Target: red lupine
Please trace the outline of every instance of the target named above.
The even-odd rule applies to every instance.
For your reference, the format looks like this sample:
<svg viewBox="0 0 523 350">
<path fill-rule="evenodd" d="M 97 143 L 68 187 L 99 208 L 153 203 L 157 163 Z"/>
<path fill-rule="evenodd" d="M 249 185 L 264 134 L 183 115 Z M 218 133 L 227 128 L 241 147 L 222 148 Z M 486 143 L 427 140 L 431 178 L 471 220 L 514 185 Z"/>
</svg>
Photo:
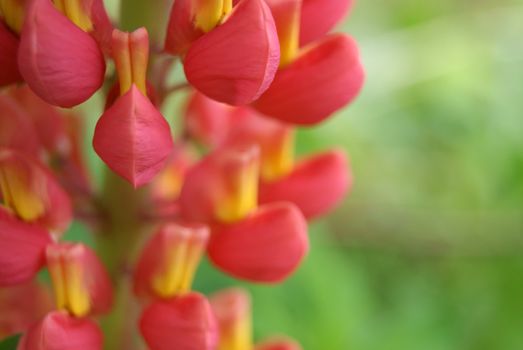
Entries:
<svg viewBox="0 0 523 350">
<path fill-rule="evenodd" d="M 251 301 L 247 291 L 233 287 L 213 294 L 208 298 L 192 289 L 198 267 L 205 254 L 215 267 L 237 279 L 268 284 L 284 281 L 299 267 L 309 250 L 307 219 L 316 218 L 333 209 L 351 187 L 352 179 L 345 152 L 336 149 L 299 157 L 295 156 L 295 125 L 315 125 L 353 100 L 365 79 L 356 43 L 347 34 L 327 34 L 349 9 L 351 0 L 175 0 L 169 12 L 168 1 L 153 3 L 146 13 L 160 24 L 160 11 L 170 16 L 165 39 L 153 23 L 135 25 L 141 14 L 133 13 L 132 25 L 139 28 L 129 33 L 114 28 L 100 0 L 0 0 L 0 214 L 0 288 L 0 337 L 15 332 L 23 332 L 18 350 L 97 350 L 103 347 L 135 350 L 144 344 L 136 338 L 140 334 L 150 350 L 299 350 L 300 344 L 286 337 L 271 338 L 256 345 L 252 338 Z M 82 148 L 85 125 L 80 112 L 60 109 L 78 106 L 99 91 L 100 96 L 82 107 L 97 103 L 103 113 L 96 122 L 92 144 L 96 153 L 114 174 L 106 174 L 102 187 L 90 175 Z M 170 95 L 186 87 L 193 87 L 184 114 L 164 115 Z M 62 240 L 73 219 L 81 220 L 94 239 L 94 245 Z M 55 301 L 51 308 L 35 277 L 42 270 L 47 270 Z M 188 81 L 171 84 L 171 67 L 180 61 Z M 171 117 L 183 118 L 182 129 L 171 132 Z M 122 2 L 122 15 L 134 10 Z M 149 44 L 156 43 L 164 41 L 164 48 Z M 107 336 L 104 341 L 99 319 Z"/>
</svg>

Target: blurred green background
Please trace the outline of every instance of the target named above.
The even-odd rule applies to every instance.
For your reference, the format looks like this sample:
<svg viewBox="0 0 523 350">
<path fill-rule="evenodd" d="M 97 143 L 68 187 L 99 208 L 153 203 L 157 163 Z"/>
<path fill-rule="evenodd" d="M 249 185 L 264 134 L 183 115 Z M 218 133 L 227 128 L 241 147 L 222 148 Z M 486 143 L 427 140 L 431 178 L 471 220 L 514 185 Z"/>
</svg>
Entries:
<svg viewBox="0 0 523 350">
<path fill-rule="evenodd" d="M 410 0 L 357 1 L 351 16 L 338 28 L 353 35 L 360 44 L 368 76 L 365 88 L 356 102 L 318 128 L 299 131 L 299 153 L 306 154 L 336 146 L 345 148 L 350 154 L 356 184 L 344 204 L 328 217 L 313 223 L 310 230 L 312 250 L 306 262 L 290 280 L 276 287 L 247 286 L 253 292 L 256 339 L 273 334 L 287 334 L 299 340 L 307 350 L 483 350 L 523 350 L 523 131 L 523 0 L 446 0 L 432 1 Z M 199 272 L 195 288 L 207 292 L 238 283 L 216 271 L 206 263 Z"/>
</svg>

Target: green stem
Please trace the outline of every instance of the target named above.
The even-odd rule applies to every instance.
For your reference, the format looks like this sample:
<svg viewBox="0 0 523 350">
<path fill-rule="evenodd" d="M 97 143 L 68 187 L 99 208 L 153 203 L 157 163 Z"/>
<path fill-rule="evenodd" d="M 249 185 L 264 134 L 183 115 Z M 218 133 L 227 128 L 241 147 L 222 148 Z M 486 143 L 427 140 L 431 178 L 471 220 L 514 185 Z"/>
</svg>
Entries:
<svg viewBox="0 0 523 350">
<path fill-rule="evenodd" d="M 100 321 L 105 335 L 105 349 L 131 349 L 131 345 L 125 346 L 123 342 L 128 341 L 136 334 L 136 323 L 139 312 L 139 308 L 132 296 L 132 280 L 131 271 L 142 240 L 147 230 L 147 223 L 141 219 L 141 206 L 145 195 L 144 190 L 136 190 L 129 184 L 118 176 L 107 170 L 101 198 L 106 214 L 106 218 L 96 239 L 97 251 L 106 266 L 114 284 L 115 298 L 115 304 L 111 313 Z"/>
</svg>

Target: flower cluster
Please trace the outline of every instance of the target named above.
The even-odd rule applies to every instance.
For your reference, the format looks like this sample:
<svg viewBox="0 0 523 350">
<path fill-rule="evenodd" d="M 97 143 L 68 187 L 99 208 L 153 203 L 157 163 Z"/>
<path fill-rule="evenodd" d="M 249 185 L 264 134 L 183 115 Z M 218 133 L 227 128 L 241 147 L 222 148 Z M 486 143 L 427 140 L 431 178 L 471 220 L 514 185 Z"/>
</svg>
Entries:
<svg viewBox="0 0 523 350">
<path fill-rule="evenodd" d="M 144 26 L 129 33 L 118 29 L 106 13 L 102 0 L 0 0 L 0 263 L 0 336 L 23 332 L 18 350 L 48 350 L 122 348 L 127 350 L 142 348 L 134 333 L 136 327 L 150 350 L 299 350 L 299 343 L 283 336 L 253 344 L 250 297 L 245 290 L 234 288 L 206 296 L 191 289 L 201 259 L 206 255 L 215 267 L 239 280 L 270 284 L 282 282 L 296 270 L 309 250 L 307 222 L 331 211 L 347 193 L 352 181 L 346 154 L 338 149 L 299 158 L 295 156 L 295 128 L 318 124 L 352 101 L 363 84 L 364 74 L 355 41 L 345 34 L 328 34 L 350 8 L 351 0 L 175 0 L 170 9 L 155 5 L 169 14 L 163 47 L 158 49 Z M 103 191 L 94 184 L 85 165 L 82 143 L 84 134 L 81 114 L 67 110 L 84 102 L 97 92 L 106 93 L 104 110 L 96 124 L 92 143 L 95 152 L 112 172 Z M 185 108 L 178 113 L 183 128 L 174 132 L 162 113 L 167 97 L 187 87 Z M 84 221 L 93 233 L 95 247 L 62 239 L 74 219 Z M 169 72 L 174 64 L 182 64 L 187 83 L 169 88 Z M 108 342 L 108 337 L 125 337 L 121 340 Z M 50 303 L 49 283 L 55 302 Z M 42 269 L 49 274 L 36 278 Z"/>
</svg>

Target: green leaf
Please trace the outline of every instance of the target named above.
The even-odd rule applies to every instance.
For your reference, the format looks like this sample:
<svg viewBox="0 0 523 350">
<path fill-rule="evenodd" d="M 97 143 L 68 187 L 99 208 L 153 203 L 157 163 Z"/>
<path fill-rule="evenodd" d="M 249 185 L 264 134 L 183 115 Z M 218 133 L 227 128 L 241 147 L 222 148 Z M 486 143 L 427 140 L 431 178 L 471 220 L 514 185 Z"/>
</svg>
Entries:
<svg viewBox="0 0 523 350">
<path fill-rule="evenodd" d="M 20 337 L 20 335 L 15 335 L 0 341 L 0 350 L 16 350 Z"/>
</svg>

